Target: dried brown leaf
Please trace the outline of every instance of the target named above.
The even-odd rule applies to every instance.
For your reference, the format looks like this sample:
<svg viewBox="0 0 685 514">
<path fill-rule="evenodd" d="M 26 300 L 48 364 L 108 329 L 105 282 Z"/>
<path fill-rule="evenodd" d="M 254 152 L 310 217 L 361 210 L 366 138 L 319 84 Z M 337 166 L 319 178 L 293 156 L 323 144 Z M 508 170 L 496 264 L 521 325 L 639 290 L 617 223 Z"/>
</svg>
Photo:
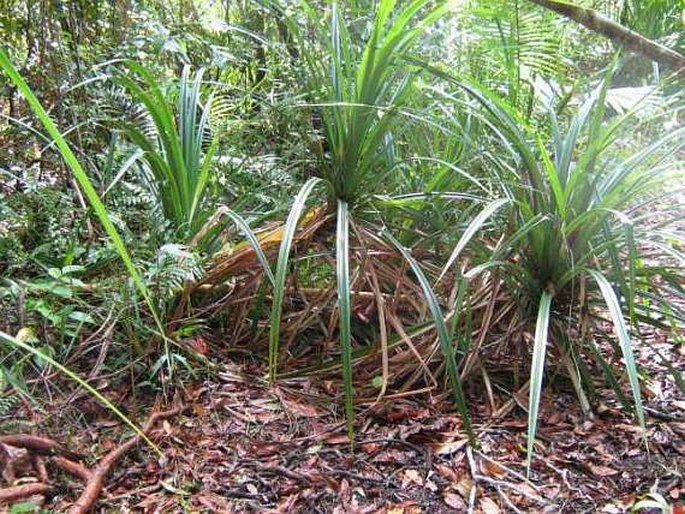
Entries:
<svg viewBox="0 0 685 514">
<path fill-rule="evenodd" d="M 588 464 L 588 466 L 593 475 L 602 478 L 606 477 L 613 476 L 619 473 L 619 471 L 609 467 L 600 465 Z"/>
<path fill-rule="evenodd" d="M 446 479 L 451 482 L 456 482 L 460 479 L 461 474 L 457 472 L 454 468 L 448 465 L 439 463 L 435 465 L 435 470 L 436 468 L 437 473 Z"/>
<path fill-rule="evenodd" d="M 483 459 L 480 466 L 483 474 L 495 478 L 500 479 L 504 478 L 507 474 L 506 470 L 499 465 L 495 462 Z"/>
<path fill-rule="evenodd" d="M 481 500 L 480 505 L 483 514 L 500 514 L 500 507 L 491 499 L 486 497 Z"/>
<path fill-rule="evenodd" d="M 455 453 L 463 448 L 467 444 L 468 440 L 463 438 L 462 440 L 450 441 L 446 442 L 434 443 L 430 445 L 436 455 L 449 455 Z"/>
<path fill-rule="evenodd" d="M 301 417 L 309 418 L 313 418 L 321 416 L 321 411 L 311 404 L 305 404 L 284 398 L 281 398 L 284 408 L 289 414 Z"/>
<path fill-rule="evenodd" d="M 443 500 L 448 507 L 452 508 L 456 512 L 465 512 L 467 509 L 466 503 L 459 494 L 453 493 L 447 493 L 443 494 Z"/>
<path fill-rule="evenodd" d="M 412 484 L 423 486 L 423 478 L 419 472 L 415 469 L 408 469 L 403 472 L 402 488 L 405 488 L 407 485 Z"/>
</svg>

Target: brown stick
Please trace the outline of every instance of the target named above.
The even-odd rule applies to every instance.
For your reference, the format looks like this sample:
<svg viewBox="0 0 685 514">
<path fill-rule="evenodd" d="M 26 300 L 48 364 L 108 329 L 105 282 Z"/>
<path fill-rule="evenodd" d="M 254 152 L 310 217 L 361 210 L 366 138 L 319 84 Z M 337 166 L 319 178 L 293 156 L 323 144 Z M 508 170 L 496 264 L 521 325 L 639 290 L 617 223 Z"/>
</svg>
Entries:
<svg viewBox="0 0 685 514">
<path fill-rule="evenodd" d="M 35 495 L 44 494 L 50 491 L 52 487 L 43 483 L 29 483 L 22 485 L 4 488 L 0 488 L 0 504 L 7 503 L 26 498 Z"/>
<path fill-rule="evenodd" d="M 42 456 L 38 455 L 33 455 L 31 459 L 34 468 L 37 474 L 40 481 L 48 483 L 49 479 L 46 468 L 45 463 Z"/>
<path fill-rule="evenodd" d="M 66 472 L 79 478 L 85 482 L 91 480 L 93 473 L 87 468 L 81 464 L 62 457 L 57 456 L 49 460 L 56 467 Z"/>
<path fill-rule="evenodd" d="M 119 460 L 134 447 L 139 443 L 140 436 L 136 435 L 117 448 L 113 450 L 104 457 L 97 466 L 90 477 L 82 494 L 69 510 L 69 514 L 86 514 L 92 510 L 105 484 L 105 480 L 118 460 Z M 180 405 L 170 410 L 154 413 L 150 416 L 142 431 L 147 437 L 158 421 L 176 415 L 181 412 L 182 408 Z"/>
<path fill-rule="evenodd" d="M 529 0 L 536 4 L 558 13 L 584 26 L 590 30 L 598 33 L 608 38 L 614 42 L 678 72 L 685 69 L 685 56 L 665 46 L 653 41 L 630 29 L 609 19 L 593 10 L 564 1 L 554 0 Z"/>
<path fill-rule="evenodd" d="M 64 451 L 62 446 L 55 441 L 44 437 L 24 434 L 16 434 L 10 435 L 0 436 L 0 442 L 11 446 L 29 449 L 40 454 L 47 454 L 60 453 Z"/>
</svg>

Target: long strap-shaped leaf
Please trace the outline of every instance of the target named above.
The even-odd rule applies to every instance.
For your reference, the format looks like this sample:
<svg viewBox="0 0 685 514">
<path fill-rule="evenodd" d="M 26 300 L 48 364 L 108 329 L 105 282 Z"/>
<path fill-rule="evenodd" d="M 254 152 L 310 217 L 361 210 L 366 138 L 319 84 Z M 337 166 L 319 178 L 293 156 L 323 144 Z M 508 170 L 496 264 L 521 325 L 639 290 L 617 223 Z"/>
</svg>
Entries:
<svg viewBox="0 0 685 514">
<path fill-rule="evenodd" d="M 269 374 L 271 382 L 275 381 L 277 371 L 280 331 L 281 312 L 284 295 L 289 256 L 293 238 L 300 218 L 304 209 L 306 202 L 314 187 L 322 180 L 316 177 L 312 177 L 302 187 L 296 197 L 286 222 L 279 252 L 276 271 L 272 310 L 270 322 L 269 351 Z"/>
<path fill-rule="evenodd" d="M 547 292 L 543 292 L 540 301 L 536 326 L 531 374 L 529 396 L 528 428 L 527 441 L 527 475 L 529 475 L 531 466 L 534 448 L 534 443 L 537 426 L 538 415 L 544 370 L 546 349 L 548 338 L 550 315 L 553 296 Z"/>
<path fill-rule="evenodd" d="M 435 324 L 442 352 L 446 362 L 446 367 L 453 391 L 458 409 L 460 413 L 471 444 L 477 445 L 476 437 L 472 427 L 470 418 L 455 359 L 454 350 L 439 302 L 427 278 L 419 265 L 407 249 L 388 232 L 384 231 L 382 235 L 398 250 L 410 265 L 420 284 L 425 296 Z"/>
<path fill-rule="evenodd" d="M 191 241 L 191 245 L 197 244 L 215 227 L 220 223 L 220 219 L 224 216 L 228 217 L 240 228 L 255 252 L 256 255 L 263 268 L 272 287 L 275 286 L 275 279 L 267 258 L 262 248 L 258 238 L 252 230 L 246 220 L 236 212 L 225 206 L 221 206 L 217 211 L 205 224 L 197 233 Z"/>
<path fill-rule="evenodd" d="M 631 340 L 622 313 L 619 301 L 615 293 L 607 279 L 598 270 L 588 269 L 588 273 L 593 277 L 599 286 L 610 313 L 619 340 L 619 344 L 622 351 L 635 404 L 635 412 L 640 427 L 645 428 L 644 414 L 639 383 L 639 376 L 631 344 Z"/>
<path fill-rule="evenodd" d="M 499 199 L 492 202 L 483 209 L 471 222 L 458 242 L 436 282 L 439 282 L 452 265 L 475 234 L 487 220 L 491 216 L 502 206 L 510 202 L 510 199 Z"/>
<path fill-rule="evenodd" d="M 109 400 L 87 382 L 73 372 L 44 353 L 26 343 L 20 339 L 0 331 L 0 339 L 5 341 L 14 346 L 32 354 L 35 357 L 44 361 L 58 370 L 85 389 L 127 425 L 132 428 L 137 435 L 143 440 L 161 457 L 163 457 L 163 453 L 145 434 L 141 429 L 126 416 Z"/>
<path fill-rule="evenodd" d="M 188 216 L 189 229 L 193 231 L 195 230 L 198 220 L 197 220 L 202 201 L 205 195 L 206 186 L 209 180 L 213 157 L 219 142 L 218 137 L 214 137 L 209 149 L 205 155 L 197 177 L 197 181 L 194 185 L 194 192 L 191 210 Z M 199 219 L 203 222 L 204 216 Z"/>
<path fill-rule="evenodd" d="M 31 89 L 10 61 L 4 50 L 0 48 L 0 65 L 21 92 L 49 134 L 53 138 L 60 153 L 72 171 L 78 183 L 113 243 L 134 283 L 145 300 L 159 330 L 161 336 L 164 337 L 164 328 L 147 289 L 135 267 L 122 239 L 109 217 L 108 213 L 91 182 L 68 144 L 61 134 L 52 120 L 33 93 Z"/>
<path fill-rule="evenodd" d="M 350 299 L 349 245 L 349 207 L 345 201 L 338 200 L 337 209 L 336 256 L 336 271 L 338 295 L 339 321 L 343 379 L 345 395 L 345 411 L 349 438 L 351 447 L 354 448 L 354 421 L 353 398 L 352 369 L 352 349 L 350 320 L 351 316 Z"/>
</svg>

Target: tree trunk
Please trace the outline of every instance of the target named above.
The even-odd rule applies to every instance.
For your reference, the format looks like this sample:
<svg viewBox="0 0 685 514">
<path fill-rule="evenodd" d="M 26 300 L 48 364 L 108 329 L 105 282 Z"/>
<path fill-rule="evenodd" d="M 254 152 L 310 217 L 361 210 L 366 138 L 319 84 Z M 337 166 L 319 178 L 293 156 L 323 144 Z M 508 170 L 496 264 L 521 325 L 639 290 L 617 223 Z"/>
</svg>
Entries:
<svg viewBox="0 0 685 514">
<path fill-rule="evenodd" d="M 584 26 L 590 30 L 598 33 L 608 38 L 614 42 L 678 72 L 685 70 L 685 56 L 645 37 L 636 32 L 609 19 L 593 10 L 578 6 L 574 4 L 558 0 L 530 0 L 531 2 L 556 12 Z"/>
</svg>

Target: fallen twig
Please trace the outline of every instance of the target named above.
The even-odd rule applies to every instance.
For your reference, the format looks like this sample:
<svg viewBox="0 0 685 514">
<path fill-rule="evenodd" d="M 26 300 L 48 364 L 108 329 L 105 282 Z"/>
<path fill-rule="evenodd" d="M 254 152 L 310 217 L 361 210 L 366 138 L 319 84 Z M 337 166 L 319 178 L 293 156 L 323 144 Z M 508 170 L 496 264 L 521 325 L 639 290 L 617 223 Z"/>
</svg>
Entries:
<svg viewBox="0 0 685 514">
<path fill-rule="evenodd" d="M 472 485 L 470 490 L 469 497 L 468 514 L 472 514 L 474 511 L 477 492 L 477 488 L 478 474 L 477 468 L 473 454 L 470 446 L 466 446 L 466 454 L 472 478 Z"/>
<path fill-rule="evenodd" d="M 521 514 L 521 510 L 516 507 L 511 501 L 507 495 L 503 492 L 501 487 L 497 485 L 497 491 L 503 501 L 511 511 L 517 514 Z"/>
<path fill-rule="evenodd" d="M 289 469 L 283 466 L 278 465 L 272 466 L 266 465 L 256 461 L 251 463 L 254 466 L 261 471 L 266 472 L 273 472 L 279 474 L 291 479 L 309 484 L 311 481 L 310 477 L 308 477 L 302 474 Z"/>
<path fill-rule="evenodd" d="M 51 458 L 50 462 L 56 467 L 86 482 L 87 482 L 92 478 L 93 472 L 81 464 L 59 456 Z"/>
<path fill-rule="evenodd" d="M 671 414 L 662 412 L 644 405 L 643 409 L 651 416 L 656 419 L 664 421 L 679 421 L 683 419 L 676 415 Z"/>
<path fill-rule="evenodd" d="M 111 310 L 103 324 L 98 330 L 84 341 L 81 346 L 88 344 L 98 334 L 104 329 L 104 333 L 99 344 L 100 349 L 97 359 L 85 382 L 90 382 L 96 379 L 101 370 L 112 342 L 112 336 L 117 320 L 116 318 L 110 323 L 113 314 L 113 310 Z M 75 402 L 88 392 L 80 385 L 70 396 L 66 403 L 70 404 Z"/>
<path fill-rule="evenodd" d="M 517 484 L 507 482 L 503 480 L 497 480 L 479 473 L 477 465 L 474 457 L 472 448 L 467 446 L 466 450 L 466 454 L 475 489 L 480 481 L 486 483 L 496 488 L 502 497 L 503 495 L 500 488 L 505 487 L 513 490 L 518 494 L 525 497 L 530 500 L 546 506 L 547 502 L 539 496 L 525 491 Z M 508 497 L 505 502 L 509 501 Z M 497 465 L 501 466 L 498 462 Z M 510 472 L 512 470 L 506 470 Z"/>
<path fill-rule="evenodd" d="M 515 478 L 519 479 L 520 481 L 525 483 L 538 492 L 540 488 L 534 484 L 523 475 L 511 469 L 500 462 L 494 460 L 485 455 L 481 452 L 477 452 L 478 456 L 482 459 L 487 461 L 497 466 L 508 473 Z"/>
<path fill-rule="evenodd" d="M 44 483 L 29 483 L 21 485 L 4 488 L 0 488 L 0 504 L 12 502 L 32 496 L 41 494 L 45 494 L 53 488 L 49 485 Z"/>
<path fill-rule="evenodd" d="M 105 456 L 95 468 L 82 494 L 69 510 L 69 514 L 85 514 L 91 511 L 103 488 L 107 477 L 110 473 L 114 465 L 127 453 L 140 442 L 140 435 L 135 435 L 123 444 L 113 450 Z M 142 431 L 147 437 L 158 421 L 178 414 L 183 410 L 182 405 L 162 412 L 154 412 L 149 418 Z"/>
</svg>

